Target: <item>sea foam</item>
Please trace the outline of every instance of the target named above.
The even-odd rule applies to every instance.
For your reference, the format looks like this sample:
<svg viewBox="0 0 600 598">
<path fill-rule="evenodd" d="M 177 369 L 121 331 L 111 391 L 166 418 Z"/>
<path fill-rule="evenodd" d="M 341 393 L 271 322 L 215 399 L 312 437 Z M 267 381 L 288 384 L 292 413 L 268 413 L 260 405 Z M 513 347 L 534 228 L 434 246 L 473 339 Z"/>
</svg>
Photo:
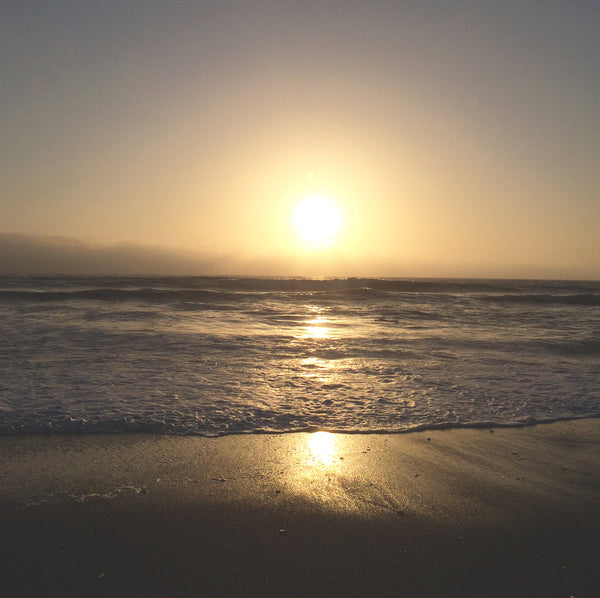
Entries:
<svg viewBox="0 0 600 598">
<path fill-rule="evenodd" d="M 435 427 L 525 424 L 567 418 L 600 416 L 600 283 L 548 281 L 234 278 L 230 277 L 2 277 L 0 283 L 0 434 L 22 433 L 147 431 L 200 435 L 258 432 L 285 432 L 315 428 L 353 432 L 398 432 Z"/>
</svg>

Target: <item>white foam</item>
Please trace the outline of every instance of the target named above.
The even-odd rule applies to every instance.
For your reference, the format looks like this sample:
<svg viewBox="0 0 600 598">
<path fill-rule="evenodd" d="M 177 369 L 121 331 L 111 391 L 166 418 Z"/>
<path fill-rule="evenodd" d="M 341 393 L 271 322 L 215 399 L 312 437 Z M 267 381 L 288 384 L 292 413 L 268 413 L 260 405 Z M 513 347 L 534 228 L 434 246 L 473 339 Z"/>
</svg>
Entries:
<svg viewBox="0 0 600 598">
<path fill-rule="evenodd" d="M 304 281 L 203 279 L 64 279 L 0 280 L 0 433 L 106 431 L 156 431 L 168 433 L 212 435 L 262 431 L 286 432 L 313 427 L 357 432 L 414 430 L 426 427 L 481 425 L 512 425 L 565 418 L 600 415 L 597 360 L 600 355 L 600 304 L 590 299 L 600 295 L 600 283 L 562 283 L 423 281 L 413 287 L 406 281 Z M 16 288 L 21 295 L 1 295 Z"/>
</svg>

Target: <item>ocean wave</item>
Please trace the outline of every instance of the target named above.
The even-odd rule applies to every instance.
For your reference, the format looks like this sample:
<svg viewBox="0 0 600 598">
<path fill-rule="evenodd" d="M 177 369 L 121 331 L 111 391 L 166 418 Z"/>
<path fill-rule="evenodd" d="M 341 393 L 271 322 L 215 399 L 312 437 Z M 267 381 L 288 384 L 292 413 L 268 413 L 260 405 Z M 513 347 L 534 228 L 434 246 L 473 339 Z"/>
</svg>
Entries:
<svg viewBox="0 0 600 598">
<path fill-rule="evenodd" d="M 52 277 L 38 278 L 0 277 L 0 300 L 11 301 L 57 302 L 64 301 L 136 301 L 160 303 L 178 303 L 190 309 L 201 309 L 202 305 L 248 303 L 273 299 L 279 303 L 296 302 L 303 297 L 307 301 L 325 302 L 374 300 L 383 302 L 414 301 L 414 297 L 426 297 L 433 302 L 443 302 L 462 297 L 499 303 L 588 305 L 593 306 L 600 305 L 600 283 L 582 283 L 542 281 L 506 281 L 443 279 L 333 278 L 329 279 L 283 278 L 187 277 L 68 277 L 62 278 Z"/>
<path fill-rule="evenodd" d="M 500 303 L 505 303 L 539 305 L 554 305 L 558 304 L 580 306 L 600 306 L 600 294 L 591 293 L 577 294 L 546 294 L 531 293 L 527 294 L 509 294 L 493 295 L 482 297 L 483 300 Z"/>
<path fill-rule="evenodd" d="M 90 289 L 72 290 L 46 290 L 42 291 L 36 290 L 31 291 L 23 290 L 0 290 L 0 299 L 16 301 L 34 301 L 38 302 L 55 301 L 76 301 L 80 300 L 114 302 L 130 301 L 153 302 L 161 303 L 168 302 L 175 302 L 195 304 L 199 302 L 213 303 L 238 301 L 244 297 L 233 294 L 204 289 L 168 289 L 152 288 L 130 289 L 103 287 Z"/>
<path fill-rule="evenodd" d="M 508 425 L 551 418 L 600 415 L 598 381 L 600 283 L 569 283 L 546 281 L 461 281 L 362 279 L 256 279 L 191 277 L 173 278 L 50 277 L 29 279 L 0 277 L 0 433 L 118 432 L 149 431 L 170 434 L 215 435 L 264 431 L 285 433 L 313 427 L 348 432 L 398 432 L 445 426 Z"/>
</svg>

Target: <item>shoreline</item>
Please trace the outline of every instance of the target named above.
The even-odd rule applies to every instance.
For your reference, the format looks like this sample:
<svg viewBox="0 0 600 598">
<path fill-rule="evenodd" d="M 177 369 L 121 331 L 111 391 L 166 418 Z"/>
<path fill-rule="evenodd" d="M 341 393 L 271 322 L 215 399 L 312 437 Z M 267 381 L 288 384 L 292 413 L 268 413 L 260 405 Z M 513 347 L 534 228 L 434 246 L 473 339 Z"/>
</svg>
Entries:
<svg viewBox="0 0 600 598">
<path fill-rule="evenodd" d="M 0 436 L 0 532 L 3 538 L 0 573 L 14 596 L 35 596 L 60 587 L 60 595 L 163 596 L 330 596 L 593 596 L 600 592 L 600 574 L 596 563 L 600 545 L 600 419 L 578 419 L 529 426 L 430 430 L 393 434 L 352 434 L 330 433 L 245 434 L 214 437 L 169 436 L 145 433 Z"/>
<path fill-rule="evenodd" d="M 455 430 L 476 430 L 517 429 L 548 425 L 564 422 L 587 420 L 600 420 L 600 415 L 587 414 L 583 415 L 567 415 L 555 418 L 548 418 L 536 420 L 532 419 L 498 423 L 485 421 L 460 423 L 454 422 L 431 424 L 420 424 L 413 427 L 396 429 L 348 429 L 313 425 L 301 428 L 285 430 L 269 429 L 256 429 L 240 430 L 233 432 L 223 432 L 209 433 L 205 431 L 197 433 L 181 432 L 170 430 L 158 430 L 154 424 L 107 430 L 100 428 L 94 429 L 66 428 L 58 431 L 53 427 L 49 429 L 32 429 L 4 431 L 0 432 L 0 439 L 5 438 L 31 437 L 35 436 L 46 437 L 131 435 L 213 439 L 234 436 L 273 436 L 323 432 L 339 435 L 349 435 L 392 436 L 428 432 Z"/>
</svg>

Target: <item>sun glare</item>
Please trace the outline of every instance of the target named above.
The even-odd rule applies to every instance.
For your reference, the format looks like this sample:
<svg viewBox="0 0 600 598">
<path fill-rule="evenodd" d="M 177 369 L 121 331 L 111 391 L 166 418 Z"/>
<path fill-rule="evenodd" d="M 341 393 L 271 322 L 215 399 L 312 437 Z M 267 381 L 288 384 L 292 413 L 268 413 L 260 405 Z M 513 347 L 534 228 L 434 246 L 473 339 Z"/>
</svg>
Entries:
<svg viewBox="0 0 600 598">
<path fill-rule="evenodd" d="M 327 197 L 320 195 L 311 195 L 306 197 L 296 206 L 293 217 L 294 226 L 301 242 L 306 246 L 312 249 L 325 249 L 333 244 L 342 226 L 342 213 L 337 204 Z"/>
<path fill-rule="evenodd" d="M 336 457 L 337 449 L 336 440 L 334 435 L 330 433 L 322 431 L 318 431 L 309 435 L 309 448 L 313 458 L 318 461 L 325 464 L 332 463 Z"/>
</svg>

